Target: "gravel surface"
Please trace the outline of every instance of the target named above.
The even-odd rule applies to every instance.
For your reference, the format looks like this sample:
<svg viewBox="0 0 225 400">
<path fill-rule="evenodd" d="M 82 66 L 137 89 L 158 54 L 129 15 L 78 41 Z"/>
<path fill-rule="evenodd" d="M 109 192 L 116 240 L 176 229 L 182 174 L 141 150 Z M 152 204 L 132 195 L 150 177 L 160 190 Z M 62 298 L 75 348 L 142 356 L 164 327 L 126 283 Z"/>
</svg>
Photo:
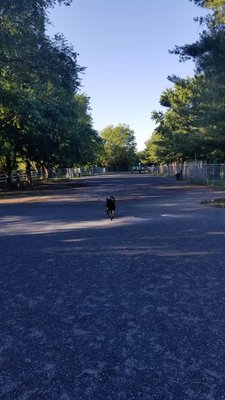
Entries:
<svg viewBox="0 0 225 400">
<path fill-rule="evenodd" d="M 0 197 L 1 322 L 0 347 L 1 375 L 1 400 L 219 400 L 225 398 L 225 209 L 203 206 L 201 201 L 225 197 L 225 192 L 157 176 L 123 174 L 83 178 L 52 187 L 45 191 Z M 112 222 L 105 214 L 105 198 L 112 195 L 117 199 L 116 218 Z"/>
</svg>

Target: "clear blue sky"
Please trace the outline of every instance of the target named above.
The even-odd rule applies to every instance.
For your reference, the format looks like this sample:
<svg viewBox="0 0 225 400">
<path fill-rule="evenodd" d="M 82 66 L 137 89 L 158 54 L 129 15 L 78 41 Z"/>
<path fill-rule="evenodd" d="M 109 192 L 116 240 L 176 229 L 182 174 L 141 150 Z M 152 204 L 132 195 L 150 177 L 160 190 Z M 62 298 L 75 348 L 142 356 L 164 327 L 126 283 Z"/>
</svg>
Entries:
<svg viewBox="0 0 225 400">
<path fill-rule="evenodd" d="M 52 24 L 48 28 L 48 34 L 63 33 L 68 42 L 72 44 L 75 51 L 79 53 L 78 60 L 79 65 L 87 68 L 85 73 L 82 77 L 82 86 L 81 91 L 90 97 L 91 112 L 93 120 L 93 127 L 99 131 L 109 125 L 126 124 L 135 132 L 138 150 L 143 150 L 145 141 L 150 138 L 155 126 L 151 118 L 151 111 L 161 109 L 159 102 L 160 94 L 171 85 L 166 76 L 174 74 L 183 77 L 192 76 L 194 66 L 191 61 L 180 63 L 177 56 L 169 54 L 168 50 L 175 46 L 193 42 L 197 40 L 201 31 L 199 24 L 193 21 L 194 17 L 204 15 L 204 11 L 187 0 L 73 0 L 71 7 L 57 6 L 49 11 L 49 18 Z"/>
</svg>

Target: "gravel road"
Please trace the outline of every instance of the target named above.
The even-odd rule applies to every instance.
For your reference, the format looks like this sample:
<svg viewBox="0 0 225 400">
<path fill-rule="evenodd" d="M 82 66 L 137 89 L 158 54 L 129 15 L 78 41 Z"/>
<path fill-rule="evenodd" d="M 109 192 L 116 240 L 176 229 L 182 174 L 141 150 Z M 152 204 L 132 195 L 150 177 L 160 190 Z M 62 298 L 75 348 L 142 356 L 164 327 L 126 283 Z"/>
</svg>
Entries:
<svg viewBox="0 0 225 400">
<path fill-rule="evenodd" d="M 157 176 L 120 174 L 83 178 L 49 187 L 45 190 L 0 197 L 1 322 L 0 347 L 1 375 L 1 400 L 207 400 L 225 400 L 225 209 L 201 205 L 203 200 L 225 197 L 225 192 Z M 112 195 L 117 199 L 116 218 L 112 222 L 106 215 L 104 205 L 105 197 Z"/>
</svg>

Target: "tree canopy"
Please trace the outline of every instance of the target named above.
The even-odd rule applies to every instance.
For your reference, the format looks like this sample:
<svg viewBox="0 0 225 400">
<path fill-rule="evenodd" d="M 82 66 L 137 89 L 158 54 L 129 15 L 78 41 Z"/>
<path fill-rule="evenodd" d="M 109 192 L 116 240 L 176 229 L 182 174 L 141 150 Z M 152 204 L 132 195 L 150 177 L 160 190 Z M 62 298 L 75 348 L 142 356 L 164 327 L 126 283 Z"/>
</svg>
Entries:
<svg viewBox="0 0 225 400">
<path fill-rule="evenodd" d="M 128 125 L 124 124 L 120 124 L 116 126 L 111 125 L 102 130 L 101 135 L 103 142 L 104 149 L 101 161 L 103 165 L 113 167 L 120 167 L 124 166 L 128 167 L 134 165 L 137 159 L 136 154 L 136 144 L 134 132 Z"/>
<path fill-rule="evenodd" d="M 56 3 L 68 5 L 73 1 L 57 0 L 2 0 L 0 6 L 0 38 L 1 42 L 0 55 L 0 167 L 8 172 L 14 168 L 18 159 L 48 166 L 83 162 L 90 162 L 89 155 L 93 162 L 93 150 L 85 153 L 82 149 L 91 147 L 94 142 L 95 149 L 100 140 L 92 125 L 87 105 L 89 101 L 86 95 L 77 96 L 80 88 L 80 75 L 86 70 L 77 64 L 77 54 L 66 40 L 63 35 L 57 35 L 51 40 L 46 34 L 46 25 L 48 21 L 47 12 L 47 7 L 53 7 Z M 86 108 L 80 106 L 82 101 L 86 104 Z"/>
<path fill-rule="evenodd" d="M 224 12 L 224 1 L 214 0 L 204 1 L 198 0 L 194 0 L 196 5 L 214 10 L 209 16 L 200 22 L 205 24 L 206 27 L 200 35 L 197 42 L 174 48 L 171 52 L 179 56 L 180 61 L 185 61 L 191 58 L 195 63 L 195 76 L 192 78 L 181 78 L 174 75 L 167 78 L 174 84 L 173 88 L 165 90 L 162 94 L 160 100 L 160 105 L 166 108 L 165 112 L 154 111 L 151 115 L 157 126 L 155 132 L 146 144 L 146 150 L 151 157 L 157 157 L 162 162 L 177 160 L 193 159 L 194 158 L 205 159 L 209 161 L 224 161 L 225 157 L 225 39 Z"/>
</svg>

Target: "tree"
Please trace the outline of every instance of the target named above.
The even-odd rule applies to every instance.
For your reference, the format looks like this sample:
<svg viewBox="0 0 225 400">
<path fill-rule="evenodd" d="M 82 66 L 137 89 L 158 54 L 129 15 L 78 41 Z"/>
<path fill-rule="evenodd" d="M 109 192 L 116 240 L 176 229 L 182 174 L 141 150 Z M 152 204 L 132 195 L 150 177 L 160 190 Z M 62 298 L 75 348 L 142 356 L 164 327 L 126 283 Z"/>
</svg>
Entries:
<svg viewBox="0 0 225 400">
<path fill-rule="evenodd" d="M 200 22 L 205 24 L 206 28 L 200 35 L 199 39 L 196 43 L 184 45 L 180 47 L 176 46 L 171 53 L 179 55 L 180 61 L 185 61 L 189 59 L 193 59 L 196 65 L 196 69 L 194 78 L 190 78 L 182 79 L 176 76 L 169 77 L 169 80 L 174 84 L 173 88 L 165 90 L 162 94 L 160 100 L 160 104 L 166 108 L 166 112 L 152 112 L 152 119 L 156 121 L 157 126 L 154 135 L 147 145 L 150 152 L 154 149 L 154 154 L 159 154 L 161 150 L 166 151 L 166 158 L 164 153 L 162 158 L 174 160 L 181 159 L 204 158 L 210 161 L 224 161 L 225 155 L 225 138 L 224 134 L 225 128 L 225 75 L 224 71 L 225 59 L 225 29 L 223 24 L 224 12 L 224 1 L 214 0 L 193 0 L 197 5 L 212 9 L 213 13 L 204 18 L 200 19 Z"/>
<path fill-rule="evenodd" d="M 38 0 L 24 1 L 9 0 L 0 2 L 0 37 L 2 44 L 0 51 L 0 142 L 4 143 L 1 148 L 0 155 L 4 168 L 9 174 L 15 165 L 18 156 L 26 160 L 33 161 L 40 164 L 52 165 L 61 161 L 65 156 L 64 150 L 65 146 L 71 139 L 71 126 L 78 125 L 78 113 L 75 107 L 79 104 L 74 101 L 74 96 L 79 88 L 80 83 L 79 74 L 85 70 L 77 65 L 77 55 L 62 35 L 56 35 L 53 41 L 45 35 L 45 25 L 47 21 L 46 8 L 54 5 L 56 1 L 46 0 Z M 57 1 L 68 5 L 72 1 Z M 83 139 L 77 135 L 78 141 Z"/>
<path fill-rule="evenodd" d="M 78 165 L 93 165 L 98 163 L 99 158 L 102 151 L 102 140 L 98 133 L 92 126 L 92 121 L 90 105 L 90 101 L 89 97 L 84 94 L 76 94 L 74 97 L 74 109 L 75 115 L 72 122 L 70 126 L 70 133 L 68 138 L 63 144 L 63 158 L 60 163 L 67 163 L 67 165 L 71 166 L 75 164 Z"/>
<path fill-rule="evenodd" d="M 205 20 L 209 20 L 214 23 L 225 23 L 225 7 L 224 0 L 189 0 L 192 1 L 197 5 L 213 11 L 213 17 L 209 19 L 210 18 L 206 18 Z M 204 19 L 203 19 L 202 19 L 199 21 L 204 21 Z"/>
<path fill-rule="evenodd" d="M 120 124 L 116 126 L 111 125 L 102 130 L 101 135 L 104 145 L 104 154 L 102 158 L 102 163 L 107 166 L 114 167 L 128 167 L 136 163 L 137 158 L 135 153 L 136 149 L 136 144 L 134 132 L 128 125 L 124 124 Z"/>
<path fill-rule="evenodd" d="M 144 151 L 146 160 L 147 160 L 149 164 L 165 164 L 165 163 L 173 161 L 173 157 L 171 157 L 172 152 L 172 148 L 168 151 L 171 146 L 171 145 L 170 141 L 167 141 L 165 137 L 162 137 L 158 132 L 154 131 L 151 137 L 146 141 L 145 146 L 146 146 Z"/>
<path fill-rule="evenodd" d="M 225 20 L 224 15 L 225 9 L 223 1 L 216 0 L 196 1 L 195 3 L 202 6 L 214 9 L 213 15 L 203 21 L 207 27 L 201 34 L 199 39 L 196 43 L 185 45 L 180 47 L 176 46 L 172 53 L 179 55 L 181 62 L 189 59 L 193 59 L 196 66 L 196 76 L 201 76 L 201 83 L 198 87 L 201 99 L 201 102 L 195 102 L 195 110 L 199 128 L 204 138 L 204 145 L 207 152 L 207 159 L 213 160 L 213 155 L 219 151 L 222 156 L 221 161 L 224 161 L 225 149 L 225 140 L 224 136 L 225 126 L 225 75 L 224 71 L 225 59 L 225 28 L 224 24 Z"/>
<path fill-rule="evenodd" d="M 204 109 L 205 104 L 203 101 L 203 96 L 201 90 L 203 86 L 204 77 L 197 76 L 193 78 L 181 79 L 177 77 L 170 77 L 169 79 L 174 83 L 174 87 L 163 92 L 160 98 L 160 104 L 168 109 L 164 113 L 156 111 L 152 113 L 152 118 L 158 124 L 154 132 L 159 134 L 156 141 L 157 145 L 163 148 L 163 158 L 171 161 L 181 159 L 190 159 L 196 156 L 194 154 L 202 155 L 202 143 L 204 138 L 200 135 L 201 131 L 200 120 L 200 116 Z M 165 158 L 165 151 L 167 155 Z"/>
<path fill-rule="evenodd" d="M 76 54 L 71 51 L 62 39 L 58 37 L 53 43 L 45 39 L 34 58 L 32 53 L 33 62 L 28 64 L 23 60 L 23 69 L 16 68 L 10 63 L 10 72 L 7 74 L 7 65 L 2 67 L 0 73 L 2 77 L 0 85 L 0 96 L 1 100 L 0 117 L 0 127 L 2 136 L 21 157 L 45 164 L 54 162 L 55 155 L 60 151 L 60 145 L 66 136 L 70 124 L 75 116 L 73 97 L 75 92 L 79 86 L 78 74 L 81 70 L 76 63 Z M 12 152 L 12 157 L 14 160 L 15 156 Z"/>
</svg>

